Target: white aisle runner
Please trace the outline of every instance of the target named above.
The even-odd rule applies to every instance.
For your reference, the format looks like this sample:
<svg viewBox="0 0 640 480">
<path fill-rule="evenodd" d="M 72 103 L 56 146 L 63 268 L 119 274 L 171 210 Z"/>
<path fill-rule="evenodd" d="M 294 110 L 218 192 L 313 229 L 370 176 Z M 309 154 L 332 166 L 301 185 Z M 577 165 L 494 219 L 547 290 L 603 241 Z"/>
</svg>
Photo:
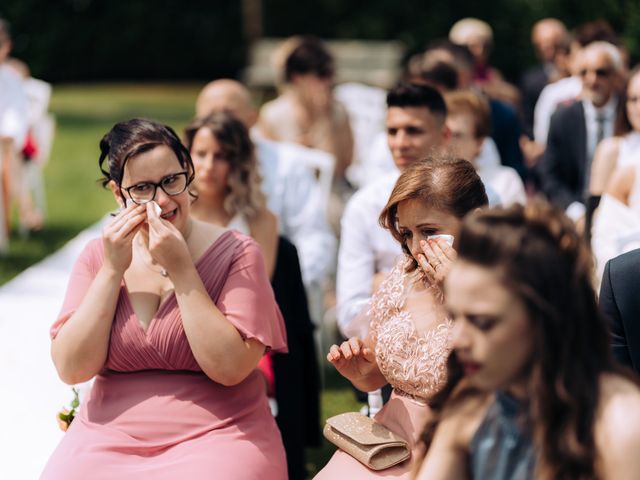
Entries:
<svg viewBox="0 0 640 480">
<path fill-rule="evenodd" d="M 55 416 L 60 408 L 69 404 L 72 399 L 71 387 L 60 382 L 50 357 L 49 327 L 55 319 L 61 307 L 70 271 L 79 254 L 89 240 L 100 235 L 101 226 L 99 222 L 81 233 L 53 255 L 26 270 L 10 282 L 0 288 L 0 419 L 0 480 L 37 480 L 47 460 L 61 438 L 63 434 L 58 427 Z"/>
</svg>

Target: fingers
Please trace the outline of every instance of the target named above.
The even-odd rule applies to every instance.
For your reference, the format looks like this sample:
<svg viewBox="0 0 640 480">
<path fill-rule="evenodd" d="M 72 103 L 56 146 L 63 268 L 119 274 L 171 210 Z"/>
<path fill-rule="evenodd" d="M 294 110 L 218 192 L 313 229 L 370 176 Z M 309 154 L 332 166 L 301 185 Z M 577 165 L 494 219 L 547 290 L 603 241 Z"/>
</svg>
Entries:
<svg viewBox="0 0 640 480">
<path fill-rule="evenodd" d="M 356 337 L 353 337 L 348 340 L 343 342 L 339 346 L 335 344 L 331 346 L 328 354 L 327 355 L 327 360 L 334 363 L 342 359 L 349 360 L 356 356 L 364 354 L 363 350 L 370 350 L 365 347 L 360 339 Z"/>
</svg>

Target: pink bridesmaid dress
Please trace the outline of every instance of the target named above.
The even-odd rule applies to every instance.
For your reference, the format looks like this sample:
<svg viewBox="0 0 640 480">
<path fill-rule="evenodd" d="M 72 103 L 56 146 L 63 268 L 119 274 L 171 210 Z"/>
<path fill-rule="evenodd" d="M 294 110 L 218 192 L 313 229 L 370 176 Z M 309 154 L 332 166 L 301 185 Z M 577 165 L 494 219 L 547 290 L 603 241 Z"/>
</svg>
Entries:
<svg viewBox="0 0 640 480">
<path fill-rule="evenodd" d="M 370 308 L 367 314 L 370 318 L 370 335 L 375 345 L 375 354 L 378 367 L 393 389 L 390 399 L 374 418 L 380 423 L 407 440 L 412 450 L 412 457 L 399 465 L 380 471 L 371 470 L 341 450 L 337 451 L 326 466 L 316 475 L 315 480 L 347 479 L 352 480 L 385 478 L 400 479 L 410 479 L 422 429 L 432 413 L 427 401 L 446 384 L 446 364 L 451 348 L 450 340 L 452 323 L 448 318 L 440 302 L 422 289 L 415 288 L 420 281 L 416 272 L 405 273 L 406 259 L 402 259 L 395 266 L 372 298 Z"/>
<path fill-rule="evenodd" d="M 262 376 L 256 369 L 240 384 L 229 387 L 216 383 L 204 374 L 194 358 L 183 329 L 180 313 L 175 296 L 171 295 L 161 303 L 147 330 L 143 329 L 136 318 L 123 282 L 111 331 L 108 358 L 88 397 L 83 400 L 80 412 L 51 457 L 41 477 L 46 480 L 103 479 L 133 480 L 216 479 L 287 479 L 285 455 L 279 431 L 269 409 Z M 283 321 L 275 300 L 258 246 L 250 237 L 228 230 L 216 240 L 196 263 L 196 267 L 208 292 L 218 308 L 245 338 L 256 338 L 273 351 L 286 352 L 286 336 Z M 53 338 L 79 305 L 103 261 L 102 240 L 94 240 L 88 244 L 74 267 L 61 313 L 50 332 Z"/>
</svg>

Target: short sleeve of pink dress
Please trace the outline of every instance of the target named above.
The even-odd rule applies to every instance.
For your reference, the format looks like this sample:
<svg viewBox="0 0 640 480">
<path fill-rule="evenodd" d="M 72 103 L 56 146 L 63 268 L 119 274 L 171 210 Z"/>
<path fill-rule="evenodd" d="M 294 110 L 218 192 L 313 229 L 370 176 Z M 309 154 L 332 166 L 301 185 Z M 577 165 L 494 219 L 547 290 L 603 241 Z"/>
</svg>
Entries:
<svg viewBox="0 0 640 480">
<path fill-rule="evenodd" d="M 80 412 L 51 457 L 42 475 L 41 479 L 164 479 L 187 478 L 286 479 L 286 463 L 280 435 L 269 409 L 261 374 L 256 370 L 238 385 L 227 387 L 214 382 L 203 373 L 194 358 L 183 330 L 177 301 L 173 295 L 161 303 L 147 330 L 143 330 L 136 319 L 124 283 L 120 293 L 112 326 L 108 358 L 103 370 L 95 379 L 90 395 L 82 401 Z M 245 338 L 256 338 L 273 350 L 286 351 L 285 329 L 257 246 L 251 238 L 229 230 L 221 235 L 195 265 L 207 290 L 216 305 Z M 61 312 L 50 332 L 54 338 L 80 303 L 102 263 L 102 242 L 93 240 L 86 248 L 75 265 Z"/>
</svg>

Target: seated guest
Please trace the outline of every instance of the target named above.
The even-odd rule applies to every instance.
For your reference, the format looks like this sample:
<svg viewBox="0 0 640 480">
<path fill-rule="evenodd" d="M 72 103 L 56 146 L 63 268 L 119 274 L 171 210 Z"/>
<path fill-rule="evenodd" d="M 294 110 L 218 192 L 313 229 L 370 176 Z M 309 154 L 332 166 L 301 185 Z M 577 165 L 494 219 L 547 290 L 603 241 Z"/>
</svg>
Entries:
<svg viewBox="0 0 640 480">
<path fill-rule="evenodd" d="M 255 367 L 266 351 L 286 352 L 286 330 L 271 287 L 259 246 L 247 235 L 193 219 L 190 214 L 194 168 L 190 155 L 171 128 L 149 120 L 137 119 L 118 123 L 101 139 L 99 167 L 121 210 L 104 228 L 102 238 L 90 241 L 74 267 L 62 310 L 51 330 L 53 360 L 61 380 L 72 385 L 96 377 L 91 392 L 45 468 L 41 479 L 140 478 L 210 478 L 213 471 L 222 478 L 286 478 L 286 462 L 280 434 L 269 410 L 263 379 Z"/>
<path fill-rule="evenodd" d="M 28 131 L 28 110 L 27 99 L 19 75 L 5 63 L 8 58 L 12 48 L 11 32 L 7 21 L 0 17 L 0 254 L 8 252 L 12 208 L 14 201 L 18 207 L 21 226 L 28 229 L 35 225 L 31 223 L 31 209 L 30 200 L 23 186 L 24 182 L 22 163 L 20 153 Z"/>
<path fill-rule="evenodd" d="M 275 385 L 270 385 L 270 394 L 277 402 L 276 420 L 281 431 L 287 457 L 289 479 L 306 479 L 304 445 L 314 446 L 319 434 L 319 375 L 313 337 L 313 325 L 310 319 L 295 246 L 282 237 L 278 238 L 277 218 L 267 209 L 265 196 L 260 187 L 261 178 L 257 170 L 254 148 L 245 125 L 229 113 L 217 112 L 203 118 L 194 119 L 185 130 L 185 144 L 190 151 L 195 168 L 194 189 L 198 197 L 191 206 L 192 217 L 202 221 L 237 230 L 254 238 L 261 247 L 278 304 L 283 314 L 288 337 L 289 355 L 273 354 L 260 365 L 268 378 L 274 377 Z"/>
<path fill-rule="evenodd" d="M 372 391 L 390 382 L 393 388 L 391 399 L 375 416 L 375 420 L 407 441 L 412 451 L 412 458 L 397 465 L 377 472 L 369 469 L 342 450 L 337 451 L 325 468 L 317 475 L 316 480 L 341 478 L 356 479 L 388 478 L 408 479 L 415 464 L 417 442 L 422 426 L 431 416 L 430 402 L 446 382 L 446 360 L 449 354 L 452 323 L 443 307 L 441 285 L 456 254 L 458 230 L 462 217 L 467 213 L 488 204 L 484 186 L 471 164 L 464 159 L 449 160 L 430 155 L 424 159 L 408 165 L 398 179 L 379 217 L 380 224 L 392 234 L 404 253 L 375 293 L 362 316 L 370 322 L 366 338 L 353 337 L 339 345 L 332 345 L 327 357 L 340 373 L 362 391 Z M 433 236 L 450 235 L 451 242 Z"/>
<path fill-rule="evenodd" d="M 582 79 L 582 92 L 579 100 L 557 110 L 551 118 L 546 150 L 539 164 L 539 170 L 543 191 L 552 202 L 565 210 L 572 219 L 580 224 L 584 222 L 585 204 L 589 189 L 590 175 L 593 156 L 597 146 L 602 140 L 613 135 L 615 114 L 618 101 L 618 90 L 624 66 L 619 50 L 613 45 L 605 42 L 595 42 L 588 45 L 580 55 L 580 75 Z"/>
<path fill-rule="evenodd" d="M 638 330 L 640 317 L 640 297 L 637 286 L 640 282 L 640 250 L 636 249 L 612 259 L 606 263 L 599 296 L 600 307 L 609 323 L 611 334 L 611 343 L 613 355 L 621 364 L 633 369 L 636 373 L 640 373 L 640 331 Z"/>
<path fill-rule="evenodd" d="M 502 164 L 515 169 L 524 181 L 527 175 L 520 146 L 521 127 L 519 119 L 515 109 L 506 103 L 487 96 L 491 113 L 491 137 L 494 141 L 499 153 L 499 159 Z M 479 90 L 473 83 L 474 63 L 474 56 L 466 46 L 453 43 L 447 40 L 437 40 L 429 44 L 424 54 L 423 68 L 428 68 L 434 61 L 446 63 L 455 68 L 457 75 L 457 89 L 463 90 L 472 89 Z M 423 71 L 423 78 L 427 72 Z"/>
<path fill-rule="evenodd" d="M 540 62 L 526 71 L 521 80 L 522 104 L 525 132 L 529 138 L 533 138 L 533 122 L 535 105 L 541 92 L 546 85 L 564 77 L 565 73 L 557 61 L 568 40 L 568 31 L 562 22 L 554 18 L 546 18 L 536 22 L 533 26 L 531 32 L 531 41 Z"/>
<path fill-rule="evenodd" d="M 367 326 L 356 325 L 352 323 L 395 263 L 395 258 L 402 253 L 400 246 L 389 233 L 378 224 L 377 217 L 384 206 L 400 173 L 413 163 L 424 158 L 447 142 L 449 134 L 445 125 L 446 109 L 445 102 L 437 90 L 428 86 L 400 83 L 389 91 L 387 98 L 387 112 L 386 119 L 387 143 L 392 155 L 395 168 L 360 190 L 348 202 L 342 220 L 337 277 L 337 313 L 339 330 L 347 337 L 359 335 L 363 338 L 367 335 Z"/>
<path fill-rule="evenodd" d="M 353 138 L 348 116 L 345 108 L 333 95 L 334 62 L 331 54 L 323 43 L 315 37 L 305 36 L 292 39 L 286 46 L 290 49 L 284 60 L 282 67 L 283 91 L 279 97 L 262 106 L 258 126 L 260 131 L 267 139 L 297 143 L 329 152 L 336 158 L 335 179 L 344 178 L 345 171 L 351 162 L 353 154 Z"/>
<path fill-rule="evenodd" d="M 291 148 L 287 145 L 262 139 L 252 132 L 251 138 L 255 146 L 256 159 L 262 179 L 262 189 L 266 196 L 267 206 L 278 218 L 279 232 L 296 246 L 300 259 L 303 277 L 307 291 L 312 299 L 314 292 L 319 292 L 328 274 L 332 269 L 335 256 L 336 240 L 328 224 L 325 209 L 321 208 L 315 179 L 311 170 L 300 159 L 308 150 L 302 147 Z M 226 111 L 234 115 L 251 131 L 257 120 L 257 111 L 253 105 L 249 91 L 239 82 L 227 78 L 208 83 L 199 94 L 196 105 L 196 116 L 204 117 L 214 112 Z M 319 322 L 320 318 L 314 318 L 314 322 Z"/>
<path fill-rule="evenodd" d="M 475 65 L 472 80 L 473 84 L 491 97 L 509 103 L 513 108 L 520 109 L 520 93 L 515 86 L 505 81 L 501 73 L 489 64 L 489 57 L 493 44 L 493 32 L 490 24 L 475 18 L 463 18 L 453 25 L 449 33 L 449 40 L 455 44 L 467 47 L 473 55 Z"/>
<path fill-rule="evenodd" d="M 481 163 L 479 156 L 490 131 L 490 115 L 488 103 L 479 95 L 471 91 L 456 91 L 444 95 L 447 107 L 447 118 L 446 123 L 451 135 L 450 145 L 455 154 L 471 162 L 476 169 L 486 187 L 497 194 L 498 200 L 495 204 L 509 206 L 515 203 L 525 204 L 526 200 L 526 195 L 523 183 L 516 171 L 509 167 L 503 166 L 498 163 Z"/>
<path fill-rule="evenodd" d="M 592 269 L 589 251 L 571 221 L 562 213 L 546 203 L 536 202 L 529 205 L 474 213 L 464 220 L 459 234 L 458 257 L 445 281 L 445 302 L 454 322 L 452 337 L 454 352 L 449 360 L 449 384 L 432 404 L 439 412 L 438 421 L 428 424 L 424 436 L 427 452 L 417 478 L 421 479 L 576 479 L 580 478 L 627 479 L 640 478 L 640 389 L 636 380 L 616 366 L 611 355 L 607 325 L 599 310 L 591 283 Z"/>
</svg>

